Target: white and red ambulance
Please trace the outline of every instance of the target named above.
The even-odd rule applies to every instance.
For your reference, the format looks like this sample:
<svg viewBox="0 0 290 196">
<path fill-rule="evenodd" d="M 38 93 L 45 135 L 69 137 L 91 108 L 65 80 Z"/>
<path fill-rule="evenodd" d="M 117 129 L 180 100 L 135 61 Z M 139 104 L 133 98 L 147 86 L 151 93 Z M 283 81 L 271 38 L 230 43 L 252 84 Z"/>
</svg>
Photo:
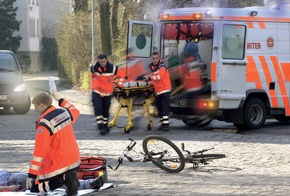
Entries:
<svg viewBox="0 0 290 196">
<path fill-rule="evenodd" d="M 181 8 L 165 10 L 159 16 L 158 21 L 153 22 L 129 21 L 128 46 L 133 53 L 135 59 L 143 60 L 146 67 L 150 61 L 150 54 L 154 51 L 159 52 L 170 73 L 173 86 L 170 105 L 172 116 L 182 119 L 185 124 L 192 125 L 200 124 L 205 126 L 213 119 L 231 122 L 238 128 L 253 129 L 262 127 L 267 116 L 271 116 L 280 121 L 290 121 L 290 106 L 289 101 L 290 87 L 290 13 L 288 9 L 273 10 L 269 8 L 260 7 L 234 8 L 213 8 L 194 7 L 190 8 Z"/>
</svg>

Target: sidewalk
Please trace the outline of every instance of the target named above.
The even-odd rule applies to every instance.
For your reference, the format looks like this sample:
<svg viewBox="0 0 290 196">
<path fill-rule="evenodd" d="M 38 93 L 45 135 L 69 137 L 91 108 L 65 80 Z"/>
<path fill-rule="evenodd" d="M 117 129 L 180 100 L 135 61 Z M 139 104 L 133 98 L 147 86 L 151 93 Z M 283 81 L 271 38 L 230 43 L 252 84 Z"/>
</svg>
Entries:
<svg viewBox="0 0 290 196">
<path fill-rule="evenodd" d="M 65 98 L 69 100 L 71 100 L 75 102 L 87 105 L 92 105 L 91 102 L 91 93 L 90 91 L 80 90 L 76 90 L 73 88 L 66 87 L 60 84 L 62 84 L 63 83 L 62 78 L 58 77 L 58 73 L 56 71 L 52 71 L 50 72 L 43 72 L 32 74 L 26 74 L 24 75 L 24 79 L 28 80 L 32 79 L 34 80 L 44 78 L 42 79 L 46 79 L 50 76 L 53 76 L 55 79 L 56 84 L 58 92 Z M 39 87 L 42 88 L 37 90 L 41 90 L 49 92 L 49 89 L 48 82 L 47 80 L 47 85 Z"/>
</svg>

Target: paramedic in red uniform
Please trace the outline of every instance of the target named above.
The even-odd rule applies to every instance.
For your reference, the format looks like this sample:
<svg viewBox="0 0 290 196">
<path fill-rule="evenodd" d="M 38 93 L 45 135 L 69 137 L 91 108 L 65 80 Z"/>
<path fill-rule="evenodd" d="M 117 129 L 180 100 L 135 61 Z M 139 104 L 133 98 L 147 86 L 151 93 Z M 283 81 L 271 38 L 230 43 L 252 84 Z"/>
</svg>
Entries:
<svg viewBox="0 0 290 196">
<path fill-rule="evenodd" d="M 36 131 L 34 151 L 28 172 L 28 176 L 26 182 L 26 188 L 33 192 L 44 192 L 51 191 L 64 185 L 66 186 L 66 195 L 77 195 L 79 184 L 76 171 L 80 164 L 80 153 L 72 125 L 77 119 L 80 113 L 74 106 L 65 100 L 59 97 L 57 92 L 53 90 L 53 96 L 61 108 L 57 108 L 51 105 L 52 103 L 52 97 L 48 94 L 43 92 L 39 93 L 32 99 L 35 109 L 40 115 L 36 122 Z"/>
<path fill-rule="evenodd" d="M 170 101 L 171 83 L 170 79 L 169 74 L 164 64 L 161 60 L 159 55 L 156 51 L 151 54 L 151 59 L 152 63 L 149 66 L 150 70 L 153 72 L 151 76 L 147 79 L 152 82 L 153 86 L 155 95 L 156 97 L 156 106 L 158 110 L 161 124 L 161 126 L 158 130 L 169 131 L 169 113 Z"/>
<path fill-rule="evenodd" d="M 100 54 L 98 57 L 98 63 L 91 65 L 90 70 L 92 74 L 92 100 L 95 114 L 97 122 L 101 135 L 107 135 L 109 132 L 108 122 L 109 120 L 109 110 L 111 102 L 111 97 L 113 93 L 114 87 L 114 77 L 119 77 L 119 80 L 117 84 L 119 87 L 123 87 L 123 80 L 125 76 L 124 72 L 117 68 L 119 67 L 108 62 L 106 55 Z"/>
</svg>

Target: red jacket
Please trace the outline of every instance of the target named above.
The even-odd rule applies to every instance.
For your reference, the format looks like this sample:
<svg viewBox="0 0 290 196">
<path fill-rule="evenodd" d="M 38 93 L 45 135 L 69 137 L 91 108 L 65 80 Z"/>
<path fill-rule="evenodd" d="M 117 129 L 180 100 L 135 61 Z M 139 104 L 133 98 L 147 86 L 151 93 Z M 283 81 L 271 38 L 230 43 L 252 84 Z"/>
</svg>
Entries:
<svg viewBox="0 0 290 196">
<path fill-rule="evenodd" d="M 63 174 L 70 170 L 78 168 L 80 164 L 80 155 L 79 148 L 77 143 L 72 125 L 76 120 L 80 113 L 73 105 L 66 101 L 60 98 L 59 105 L 63 108 L 56 108 L 53 106 L 49 106 L 43 114 L 37 119 L 36 124 L 36 133 L 35 146 L 32 159 L 30 165 L 28 172 L 28 177 L 38 177 L 35 179 L 41 182 L 48 180 L 58 175 Z"/>
<path fill-rule="evenodd" d="M 159 61 L 157 65 L 154 65 L 152 62 L 149 66 L 151 70 L 153 73 L 150 78 L 151 79 L 154 90 L 154 91 L 157 95 L 171 91 L 171 83 L 170 79 L 169 74 L 163 62 Z"/>
<path fill-rule="evenodd" d="M 107 96 L 112 95 L 114 88 L 114 83 L 113 85 L 114 77 L 116 76 L 120 78 L 118 84 L 118 86 L 122 87 L 123 85 L 123 80 L 125 76 L 124 72 L 122 70 L 118 69 L 118 66 L 112 64 L 108 62 L 107 63 L 106 65 L 103 69 L 98 62 L 97 64 L 91 65 L 92 79 L 93 79 L 92 84 L 92 90 L 102 96 Z"/>
</svg>

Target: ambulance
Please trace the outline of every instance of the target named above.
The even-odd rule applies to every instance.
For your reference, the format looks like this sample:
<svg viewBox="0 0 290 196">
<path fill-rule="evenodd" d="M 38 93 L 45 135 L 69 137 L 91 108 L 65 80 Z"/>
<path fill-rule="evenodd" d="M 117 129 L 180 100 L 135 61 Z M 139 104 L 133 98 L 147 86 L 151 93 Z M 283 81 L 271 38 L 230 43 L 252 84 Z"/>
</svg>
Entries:
<svg viewBox="0 0 290 196">
<path fill-rule="evenodd" d="M 151 52 L 156 51 L 160 54 L 169 71 L 173 88 L 171 95 L 170 109 L 172 116 L 182 120 L 186 124 L 190 126 L 201 125 L 207 125 L 214 119 L 232 123 L 239 129 L 257 129 L 263 126 L 267 117 L 273 117 L 279 121 L 290 122 L 290 107 L 289 102 L 290 86 L 290 13 L 288 9 L 273 10 L 269 8 L 261 7 L 231 8 L 219 8 L 192 7 L 188 8 L 179 8 L 166 10 L 160 13 L 157 21 L 152 22 L 144 21 L 128 21 L 128 48 L 134 53 L 134 58 L 144 62 L 144 66 L 149 65 Z"/>
</svg>

